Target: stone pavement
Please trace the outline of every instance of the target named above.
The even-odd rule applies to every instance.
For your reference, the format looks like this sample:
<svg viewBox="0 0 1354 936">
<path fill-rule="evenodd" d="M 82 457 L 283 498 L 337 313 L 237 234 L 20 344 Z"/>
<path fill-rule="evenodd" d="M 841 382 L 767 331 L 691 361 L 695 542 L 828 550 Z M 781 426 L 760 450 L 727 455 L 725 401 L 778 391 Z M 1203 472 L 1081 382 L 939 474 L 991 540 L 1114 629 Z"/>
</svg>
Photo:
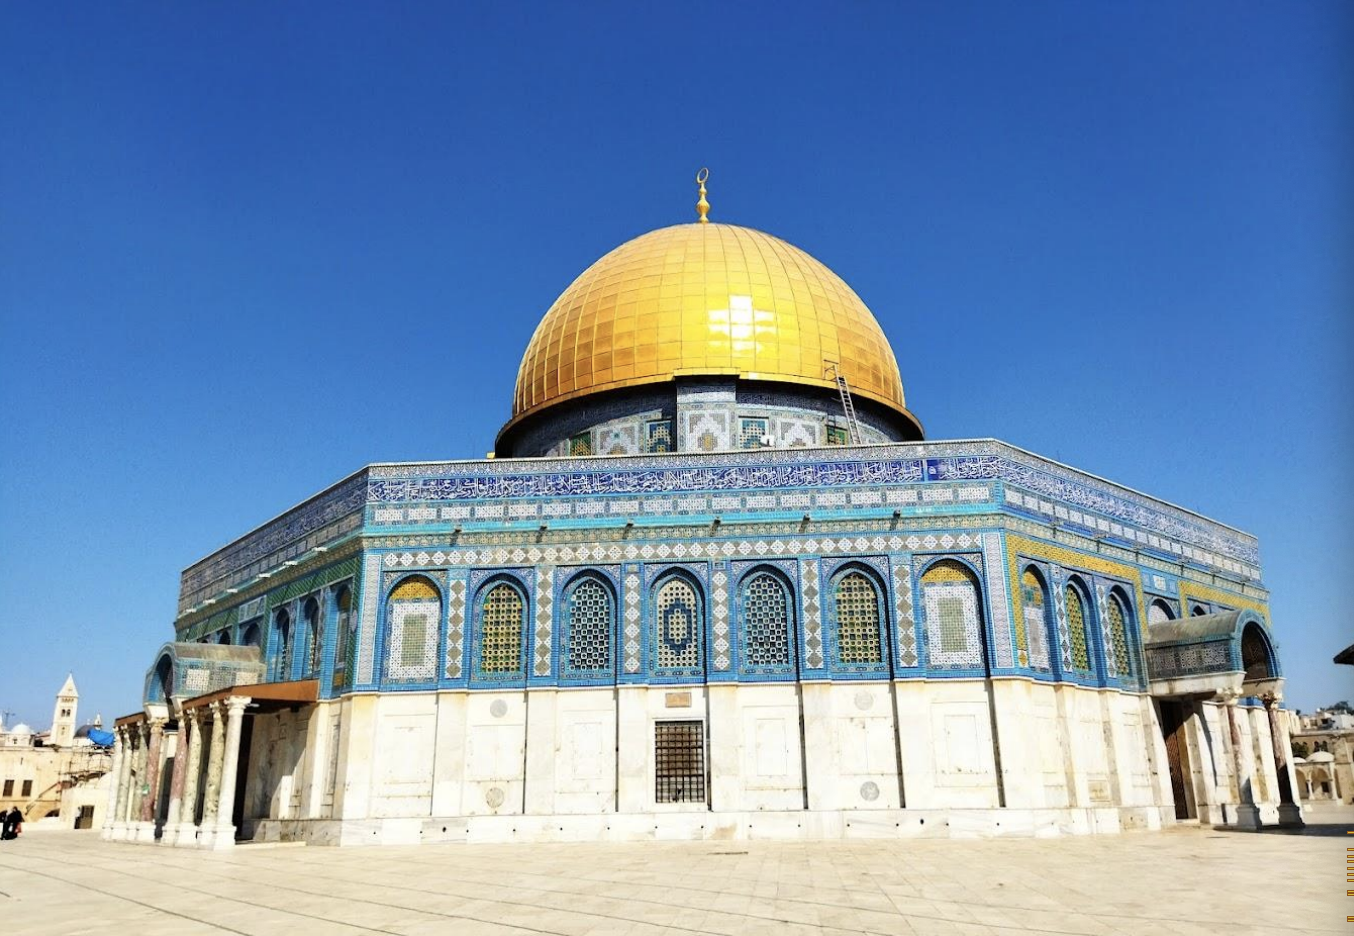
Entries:
<svg viewBox="0 0 1354 936">
<path fill-rule="evenodd" d="M 1346 921 L 1345 847 L 1354 847 L 1354 811 L 1343 811 L 1305 835 L 1235 833 L 1194 828 L 1060 839 L 955 840 L 506 845 L 340 848 L 244 846 L 222 854 L 100 842 L 89 832 L 36 831 L 0 845 L 0 934 L 135 934 L 142 936 L 236 933 L 263 936 L 398 934 L 619 936 L 785 934 L 961 934 L 999 936 L 1034 933 L 1145 936 L 1265 936 L 1354 932 Z"/>
</svg>

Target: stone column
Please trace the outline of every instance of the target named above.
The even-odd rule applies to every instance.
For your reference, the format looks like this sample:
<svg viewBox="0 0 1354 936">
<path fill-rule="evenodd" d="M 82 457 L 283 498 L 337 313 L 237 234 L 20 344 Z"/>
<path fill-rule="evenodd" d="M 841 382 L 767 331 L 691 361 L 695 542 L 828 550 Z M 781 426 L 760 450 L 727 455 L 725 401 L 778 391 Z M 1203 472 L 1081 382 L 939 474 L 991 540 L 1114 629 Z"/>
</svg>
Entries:
<svg viewBox="0 0 1354 936">
<path fill-rule="evenodd" d="M 232 822 L 243 717 L 245 709 L 252 700 L 248 697 L 230 696 L 224 703 L 227 713 L 221 770 L 216 813 L 217 831 L 214 841 L 215 847 L 221 848 L 233 845 L 235 828 Z M 215 741 L 212 748 L 215 752 Z"/>
<path fill-rule="evenodd" d="M 139 821 L 141 806 L 144 797 L 143 790 L 146 766 L 146 751 L 148 740 L 148 725 L 144 722 L 139 722 L 129 728 L 134 750 L 126 815 L 128 838 L 134 838 L 136 825 Z"/>
<path fill-rule="evenodd" d="M 196 811 L 202 768 L 202 726 L 200 718 L 201 712 L 195 708 L 186 711 L 185 717 L 189 730 L 187 737 L 187 750 L 181 754 L 185 761 L 184 780 L 178 821 L 179 827 L 176 837 L 176 844 L 196 844 L 197 832 Z"/>
<path fill-rule="evenodd" d="M 1235 825 L 1239 829 L 1258 830 L 1261 826 L 1259 810 L 1254 801 L 1254 777 L 1243 771 L 1243 763 L 1240 734 L 1236 719 L 1237 695 L 1231 694 L 1224 700 L 1228 723 L 1231 744 L 1234 776 L 1237 782 L 1238 796 Z"/>
<path fill-rule="evenodd" d="M 140 809 L 140 820 L 144 822 L 154 822 L 156 818 L 155 814 L 158 807 L 158 799 L 160 775 L 160 756 L 164 732 L 164 720 L 156 719 L 149 722 L 147 756 L 143 789 L 147 791 L 142 801 Z"/>
<path fill-rule="evenodd" d="M 208 837 L 217 824 L 217 815 L 221 785 L 221 774 L 224 752 L 224 733 L 223 703 L 217 702 L 211 704 L 211 736 L 204 797 L 203 817 L 201 825 L 204 837 Z"/>
<path fill-rule="evenodd" d="M 1282 698 L 1280 693 L 1276 692 L 1262 697 L 1269 723 L 1279 791 L 1280 803 L 1278 809 L 1280 826 L 1301 828 L 1305 825 L 1300 808 L 1294 799 L 1290 772 L 1291 768 L 1288 754 L 1290 743 L 1287 727 L 1280 718 L 1277 704 Z"/>
<path fill-rule="evenodd" d="M 151 842 L 155 841 L 161 777 L 161 769 L 160 758 L 162 749 L 165 721 L 161 719 L 153 719 L 148 722 L 146 733 L 147 742 L 145 759 L 144 780 L 141 785 L 143 793 L 140 804 L 139 821 L 137 829 L 137 840 Z"/>
<path fill-rule="evenodd" d="M 167 809 L 162 837 L 162 842 L 166 844 L 175 844 L 181 825 L 181 816 L 185 781 L 189 727 L 187 712 L 181 712 L 179 720 L 179 727 L 177 731 L 173 771 L 171 775 Z"/>
<path fill-rule="evenodd" d="M 104 822 L 100 834 L 103 839 L 112 839 L 112 829 L 115 823 L 119 821 L 118 805 L 122 798 L 125 780 L 124 771 L 128 753 L 125 746 L 123 731 L 114 725 L 114 741 L 112 761 L 109 774 L 113 778 L 105 813 Z"/>
</svg>

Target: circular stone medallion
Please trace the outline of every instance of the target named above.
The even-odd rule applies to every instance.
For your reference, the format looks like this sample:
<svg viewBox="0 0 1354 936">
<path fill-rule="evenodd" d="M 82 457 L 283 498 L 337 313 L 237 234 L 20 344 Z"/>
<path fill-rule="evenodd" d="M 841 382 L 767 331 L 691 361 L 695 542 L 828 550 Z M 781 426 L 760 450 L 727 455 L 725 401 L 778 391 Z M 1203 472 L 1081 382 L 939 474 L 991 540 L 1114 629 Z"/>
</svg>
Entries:
<svg viewBox="0 0 1354 936">
<path fill-rule="evenodd" d="M 496 699 L 491 703 L 490 710 L 490 714 L 496 718 L 501 718 L 507 713 L 507 706 L 505 701 L 501 699 Z"/>
<path fill-rule="evenodd" d="M 878 799 L 880 792 L 879 788 L 875 782 L 871 781 L 867 781 L 860 786 L 860 795 L 864 800 L 873 802 Z"/>
<path fill-rule="evenodd" d="M 491 787 L 485 794 L 485 803 L 492 808 L 497 808 L 503 804 L 505 797 L 504 791 L 498 787 Z"/>
<path fill-rule="evenodd" d="M 854 701 L 857 708 L 863 711 L 872 708 L 874 704 L 874 697 L 871 693 L 864 691 L 860 691 L 854 696 Z"/>
</svg>

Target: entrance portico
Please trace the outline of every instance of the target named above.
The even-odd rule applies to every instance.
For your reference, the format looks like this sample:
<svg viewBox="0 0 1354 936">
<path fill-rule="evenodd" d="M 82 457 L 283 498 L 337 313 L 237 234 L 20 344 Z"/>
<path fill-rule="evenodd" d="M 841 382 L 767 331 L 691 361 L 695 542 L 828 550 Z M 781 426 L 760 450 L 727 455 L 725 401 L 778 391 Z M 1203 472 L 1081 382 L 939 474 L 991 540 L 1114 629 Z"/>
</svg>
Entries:
<svg viewBox="0 0 1354 936">
<path fill-rule="evenodd" d="M 243 778 L 239 771 L 246 714 L 268 713 L 316 701 L 318 693 L 317 680 L 230 687 L 177 703 L 149 703 L 146 712 L 119 719 L 114 728 L 120 759 L 110 800 L 114 805 L 112 820 L 105 828 L 106 839 L 216 849 L 234 846 L 243 791 Z M 171 720 L 166 716 L 172 707 L 177 717 Z"/>
<path fill-rule="evenodd" d="M 1286 724 L 1276 713 L 1284 684 L 1266 625 L 1257 613 L 1244 610 L 1194 616 L 1155 624 L 1145 645 L 1150 682 L 1148 687 L 1160 710 L 1178 818 L 1196 817 L 1203 821 L 1257 831 L 1262 825 L 1261 802 L 1274 803 L 1267 789 L 1271 779 L 1278 790 L 1277 823 L 1288 828 L 1303 825 L 1301 811 L 1291 795 L 1295 785 Z M 1225 792 L 1205 779 L 1204 765 L 1189 757 L 1204 758 L 1212 746 L 1199 738 L 1212 732 L 1220 708 L 1226 763 L 1214 763 L 1212 774 L 1226 776 Z"/>
</svg>

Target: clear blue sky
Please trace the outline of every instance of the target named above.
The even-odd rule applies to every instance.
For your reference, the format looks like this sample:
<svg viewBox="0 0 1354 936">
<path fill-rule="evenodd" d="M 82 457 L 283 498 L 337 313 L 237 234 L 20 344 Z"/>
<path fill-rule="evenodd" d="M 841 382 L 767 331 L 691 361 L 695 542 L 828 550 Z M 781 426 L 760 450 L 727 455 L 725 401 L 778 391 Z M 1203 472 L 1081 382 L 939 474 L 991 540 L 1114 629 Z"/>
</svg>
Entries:
<svg viewBox="0 0 1354 936">
<path fill-rule="evenodd" d="M 84 717 L 132 712 L 155 647 L 169 637 L 181 568 L 369 461 L 480 457 L 508 414 L 517 363 L 538 318 L 577 273 L 616 244 L 651 228 L 694 219 L 692 175 L 708 164 L 713 218 L 768 230 L 812 252 L 857 288 L 894 342 L 910 404 L 933 438 L 994 436 L 1173 501 L 1258 535 L 1293 703 L 1304 709 L 1354 696 L 1354 671 L 1329 662 L 1354 636 L 1350 605 L 1354 400 L 1354 3 L 666 4 L 6 4 L 0 25 L 0 706 L 43 728 L 67 669 L 76 674 Z"/>
</svg>

